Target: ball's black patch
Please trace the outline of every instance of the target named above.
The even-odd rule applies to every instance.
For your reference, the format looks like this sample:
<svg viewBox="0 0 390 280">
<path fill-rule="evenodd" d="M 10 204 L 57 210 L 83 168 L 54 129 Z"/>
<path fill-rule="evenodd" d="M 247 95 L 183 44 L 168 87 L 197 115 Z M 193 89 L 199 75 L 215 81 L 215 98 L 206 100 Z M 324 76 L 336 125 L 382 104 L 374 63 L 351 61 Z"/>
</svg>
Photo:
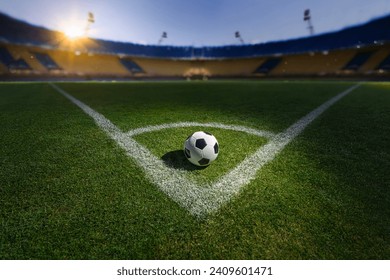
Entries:
<svg viewBox="0 0 390 280">
<path fill-rule="evenodd" d="M 191 156 L 190 149 L 189 151 L 186 147 L 184 150 L 185 155 L 187 158 L 191 158 Z"/>
<path fill-rule="evenodd" d="M 203 166 L 204 165 L 205 165 L 209 164 L 210 160 L 205 158 L 203 158 L 197 162 L 199 163 L 199 164 Z"/>
<path fill-rule="evenodd" d="M 215 154 L 218 154 L 219 150 L 219 146 L 217 142 L 216 144 L 215 142 L 214 149 Z"/>
<path fill-rule="evenodd" d="M 202 131 L 206 134 L 212 136 L 212 134 L 208 132 L 204 131 Z"/>
<path fill-rule="evenodd" d="M 195 145 L 196 147 L 202 150 L 203 149 L 207 146 L 207 144 L 205 140 L 203 139 L 197 139 Z"/>
</svg>

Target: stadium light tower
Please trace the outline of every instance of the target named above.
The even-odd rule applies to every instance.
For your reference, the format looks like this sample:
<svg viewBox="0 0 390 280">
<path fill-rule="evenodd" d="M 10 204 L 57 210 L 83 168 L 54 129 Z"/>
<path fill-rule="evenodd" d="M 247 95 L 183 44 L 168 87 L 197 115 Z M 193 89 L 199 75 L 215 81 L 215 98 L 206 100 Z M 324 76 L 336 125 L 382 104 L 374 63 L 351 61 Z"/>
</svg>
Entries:
<svg viewBox="0 0 390 280">
<path fill-rule="evenodd" d="M 306 9 L 304 12 L 304 21 L 307 21 L 308 23 L 308 27 L 310 34 L 310 35 L 314 35 L 314 28 L 312 24 L 311 19 L 310 9 Z"/>
<path fill-rule="evenodd" d="M 164 31 L 161 36 L 161 37 L 158 42 L 158 45 L 160 45 L 164 39 L 169 38 L 167 36 L 167 32 Z"/>
<path fill-rule="evenodd" d="M 246 44 L 245 43 L 239 31 L 236 31 L 235 34 L 235 38 L 238 38 L 242 44 Z"/>
<path fill-rule="evenodd" d="M 94 14 L 91 12 L 89 12 L 88 15 L 87 24 L 85 28 L 84 35 L 86 37 L 88 37 L 89 32 L 92 24 L 96 22 L 95 21 Z"/>
</svg>

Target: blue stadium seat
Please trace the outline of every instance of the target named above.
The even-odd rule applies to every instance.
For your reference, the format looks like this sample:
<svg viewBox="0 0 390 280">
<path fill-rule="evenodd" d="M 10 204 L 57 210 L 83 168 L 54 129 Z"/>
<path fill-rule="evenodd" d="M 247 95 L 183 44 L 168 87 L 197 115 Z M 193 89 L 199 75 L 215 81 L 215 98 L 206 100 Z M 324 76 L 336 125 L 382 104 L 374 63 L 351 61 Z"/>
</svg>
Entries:
<svg viewBox="0 0 390 280">
<path fill-rule="evenodd" d="M 19 60 L 15 60 L 9 65 L 8 66 L 10 70 L 31 70 L 31 68 L 24 59 L 17 59 Z"/>
<path fill-rule="evenodd" d="M 273 70 L 274 68 L 278 66 L 281 61 L 281 58 L 269 58 L 258 67 L 254 72 L 256 74 L 267 74 Z"/>
<path fill-rule="evenodd" d="M 123 66 L 132 73 L 144 73 L 144 71 L 139 65 L 129 58 L 121 58 L 120 61 Z"/>
<path fill-rule="evenodd" d="M 48 54 L 44 53 L 39 53 L 36 52 L 32 53 L 36 58 L 46 69 L 51 70 L 61 70 L 61 66 L 60 68 L 57 64 Z"/>
<path fill-rule="evenodd" d="M 0 47 L 0 61 L 7 66 L 9 70 L 31 70 L 31 68 L 24 59 L 19 59 L 15 60 L 10 53 L 5 47 Z"/>
<path fill-rule="evenodd" d="M 390 71 L 390 55 L 388 55 L 376 68 L 376 70 Z"/>
<path fill-rule="evenodd" d="M 343 68 L 343 70 L 347 70 L 356 71 L 370 58 L 373 53 L 374 52 L 363 52 L 356 54 Z"/>
<path fill-rule="evenodd" d="M 14 60 L 10 53 L 9 52 L 5 47 L 0 47 L 0 62 L 7 66 L 11 64 Z"/>
</svg>

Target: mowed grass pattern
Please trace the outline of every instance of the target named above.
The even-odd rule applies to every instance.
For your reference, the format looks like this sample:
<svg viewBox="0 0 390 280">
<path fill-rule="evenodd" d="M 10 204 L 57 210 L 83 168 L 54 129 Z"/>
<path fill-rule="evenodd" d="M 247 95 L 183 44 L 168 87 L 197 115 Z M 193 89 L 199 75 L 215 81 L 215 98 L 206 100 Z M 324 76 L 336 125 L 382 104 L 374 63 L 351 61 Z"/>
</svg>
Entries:
<svg viewBox="0 0 390 280">
<path fill-rule="evenodd" d="M 2 83 L 0 90 L 0 259 L 390 259 L 390 147 L 390 83 L 366 83 L 326 111 L 270 163 L 259 171 L 256 179 L 216 213 L 203 220 L 196 219 L 161 192 L 145 178 L 143 171 L 78 108 L 45 83 Z M 280 132 L 331 97 L 349 87 L 351 83 L 329 82 L 227 82 L 200 83 L 172 82 L 132 83 L 59 83 L 60 87 L 102 114 L 124 131 L 145 126 L 186 121 L 234 124 L 276 132 Z M 221 144 L 220 158 L 209 168 L 192 170 L 187 166 L 189 174 L 197 180 L 214 180 L 249 153 L 265 143 L 265 139 L 237 132 L 217 129 L 205 129 L 217 135 Z M 186 169 L 186 162 L 179 158 L 183 135 L 187 136 L 188 128 L 177 128 L 139 135 L 135 138 L 163 160 Z"/>
</svg>

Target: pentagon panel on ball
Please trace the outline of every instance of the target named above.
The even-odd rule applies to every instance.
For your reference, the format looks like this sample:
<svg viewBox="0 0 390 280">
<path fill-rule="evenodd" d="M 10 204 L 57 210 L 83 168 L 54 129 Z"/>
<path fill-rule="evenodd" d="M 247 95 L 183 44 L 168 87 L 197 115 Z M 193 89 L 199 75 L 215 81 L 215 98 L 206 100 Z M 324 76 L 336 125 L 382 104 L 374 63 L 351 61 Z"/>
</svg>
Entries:
<svg viewBox="0 0 390 280">
<path fill-rule="evenodd" d="M 189 136 L 186 140 L 184 144 L 184 153 L 187 159 L 193 164 L 197 166 L 207 166 L 217 158 L 219 151 L 219 145 L 217 139 L 211 134 L 207 132 L 202 131 L 198 131 Z"/>
</svg>

